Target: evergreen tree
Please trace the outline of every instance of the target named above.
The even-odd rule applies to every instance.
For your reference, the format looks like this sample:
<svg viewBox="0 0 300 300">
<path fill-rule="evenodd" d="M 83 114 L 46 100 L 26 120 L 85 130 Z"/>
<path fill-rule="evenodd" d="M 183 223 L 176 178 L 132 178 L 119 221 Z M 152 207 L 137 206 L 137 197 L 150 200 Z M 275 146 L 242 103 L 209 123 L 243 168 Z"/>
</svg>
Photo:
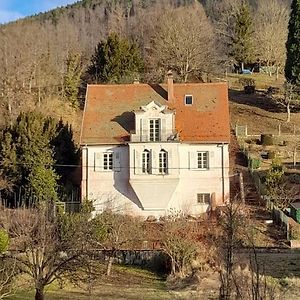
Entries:
<svg viewBox="0 0 300 300">
<path fill-rule="evenodd" d="M 82 72 L 82 67 L 81 56 L 78 54 L 69 54 L 69 55 L 66 62 L 66 68 L 67 66 L 66 72 L 64 76 L 64 96 L 70 103 L 75 108 L 79 106 L 78 95 L 78 93 L 80 85 Z"/>
<path fill-rule="evenodd" d="M 21 186 L 25 187 L 28 196 L 26 200 L 35 198 L 45 200 L 46 196 L 48 200 L 57 201 L 57 196 L 56 192 L 57 188 L 57 181 L 58 177 L 53 168 L 54 161 L 53 157 L 54 153 L 50 143 L 55 135 L 56 123 L 53 118 L 46 118 L 39 114 L 32 112 L 27 113 L 21 113 L 17 119 L 14 125 L 9 127 L 4 130 L 0 144 L 0 160 L 2 164 L 2 175 L 7 178 L 16 186 Z M 40 196 L 44 194 L 43 198 Z"/>
<path fill-rule="evenodd" d="M 133 43 L 126 39 L 120 38 L 115 34 L 110 34 L 106 41 L 101 41 L 97 46 L 94 54 L 91 59 L 91 63 L 88 69 L 89 82 L 98 83 L 102 83 L 106 82 L 113 83 L 128 82 L 132 81 L 143 68 L 143 62 L 138 47 Z"/>
<path fill-rule="evenodd" d="M 287 52 L 287 56 L 285 68 L 285 74 L 287 81 L 298 86 L 300 85 L 300 0 L 293 0 L 291 7 L 291 12 L 289 24 L 289 30 L 288 39 L 286 44 Z"/>
<path fill-rule="evenodd" d="M 237 13 L 235 14 L 234 19 L 232 34 L 230 40 L 230 54 L 236 61 L 241 67 L 243 70 L 244 63 L 250 62 L 253 57 L 254 52 L 253 43 L 253 32 L 254 34 L 253 26 L 253 22 L 251 14 L 249 5 L 244 1 L 243 1 Z"/>
</svg>

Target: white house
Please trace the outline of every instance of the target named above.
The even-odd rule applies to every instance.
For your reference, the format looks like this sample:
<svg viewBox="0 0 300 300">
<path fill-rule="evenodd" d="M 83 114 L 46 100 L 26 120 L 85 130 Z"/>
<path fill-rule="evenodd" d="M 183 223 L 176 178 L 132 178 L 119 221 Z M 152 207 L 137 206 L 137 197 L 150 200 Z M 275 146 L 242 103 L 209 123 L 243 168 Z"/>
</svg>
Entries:
<svg viewBox="0 0 300 300">
<path fill-rule="evenodd" d="M 107 207 L 127 213 L 145 216 L 158 216 L 168 214 L 171 210 L 182 211 L 195 216 L 223 204 L 229 196 L 229 159 L 228 146 L 230 139 L 228 99 L 228 88 L 226 83 L 200 83 L 174 84 L 170 74 L 166 85 L 135 84 L 109 85 L 88 85 L 80 141 L 82 148 L 82 199 L 87 198 L 94 201 L 95 212 L 100 212 Z"/>
</svg>

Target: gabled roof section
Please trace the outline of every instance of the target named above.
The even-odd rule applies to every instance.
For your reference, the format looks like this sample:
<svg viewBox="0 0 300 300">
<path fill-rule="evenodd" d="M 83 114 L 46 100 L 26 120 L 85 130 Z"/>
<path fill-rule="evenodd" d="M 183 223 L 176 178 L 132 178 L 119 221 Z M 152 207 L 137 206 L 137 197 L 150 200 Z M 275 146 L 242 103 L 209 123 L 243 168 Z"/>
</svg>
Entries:
<svg viewBox="0 0 300 300">
<path fill-rule="evenodd" d="M 207 142 L 216 143 L 222 142 L 229 143 L 230 139 L 228 96 L 228 88 L 227 83 L 219 82 L 221 83 L 200 83 L 174 84 L 174 99 L 171 103 L 167 101 L 167 85 L 132 84 L 112 85 L 88 85 L 80 141 L 81 145 L 98 144 L 122 144 L 130 141 L 130 132 L 135 131 L 135 116 L 134 111 L 138 111 L 150 105 L 155 105 L 162 108 L 166 111 L 175 110 L 175 126 L 181 141 L 193 143 L 203 143 Z M 184 97 L 187 95 L 193 95 L 193 105 L 185 105 Z"/>
</svg>

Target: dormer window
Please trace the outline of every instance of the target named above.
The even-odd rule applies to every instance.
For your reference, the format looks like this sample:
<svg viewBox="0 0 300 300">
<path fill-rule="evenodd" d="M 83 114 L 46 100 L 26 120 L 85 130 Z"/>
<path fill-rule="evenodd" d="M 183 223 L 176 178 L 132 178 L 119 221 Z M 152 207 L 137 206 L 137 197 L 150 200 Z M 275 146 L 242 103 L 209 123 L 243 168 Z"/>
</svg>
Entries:
<svg viewBox="0 0 300 300">
<path fill-rule="evenodd" d="M 150 119 L 149 122 L 149 127 L 150 125 L 149 132 L 150 136 L 149 137 L 150 141 L 159 141 L 160 139 L 160 119 Z"/>
<path fill-rule="evenodd" d="M 185 105 L 192 105 L 193 103 L 193 96 L 191 95 L 185 95 Z"/>
</svg>

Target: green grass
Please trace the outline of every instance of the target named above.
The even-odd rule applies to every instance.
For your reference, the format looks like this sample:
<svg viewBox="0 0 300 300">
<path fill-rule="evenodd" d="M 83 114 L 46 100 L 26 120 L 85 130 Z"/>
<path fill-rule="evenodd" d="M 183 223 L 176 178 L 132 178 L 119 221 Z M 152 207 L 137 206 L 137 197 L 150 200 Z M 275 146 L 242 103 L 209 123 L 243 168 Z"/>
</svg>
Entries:
<svg viewBox="0 0 300 300">
<path fill-rule="evenodd" d="M 255 80 L 256 88 L 259 89 L 267 89 L 269 86 L 278 87 L 283 84 L 284 80 L 284 79 L 283 75 L 280 75 L 278 80 L 277 80 L 275 75 L 270 77 L 268 74 L 259 73 L 247 74 L 237 74 L 231 73 L 225 78 L 228 82 L 230 88 L 242 88 L 238 81 L 239 81 L 240 78 L 250 78 Z"/>
<path fill-rule="evenodd" d="M 153 300 L 160 299 L 165 300 L 169 300 L 173 299 L 172 295 L 168 292 L 164 279 L 149 271 L 137 268 L 122 266 L 114 266 L 112 275 L 109 278 L 101 274 L 95 279 L 91 295 L 87 292 L 85 288 L 81 288 L 73 284 L 66 280 L 61 287 L 57 282 L 45 288 L 45 300 L 83 300 L 94 299 L 117 300 L 140 300 L 138 299 Z M 34 299 L 34 291 L 32 290 L 19 289 L 16 293 L 7 299 L 10 300 L 28 300 Z"/>
</svg>

